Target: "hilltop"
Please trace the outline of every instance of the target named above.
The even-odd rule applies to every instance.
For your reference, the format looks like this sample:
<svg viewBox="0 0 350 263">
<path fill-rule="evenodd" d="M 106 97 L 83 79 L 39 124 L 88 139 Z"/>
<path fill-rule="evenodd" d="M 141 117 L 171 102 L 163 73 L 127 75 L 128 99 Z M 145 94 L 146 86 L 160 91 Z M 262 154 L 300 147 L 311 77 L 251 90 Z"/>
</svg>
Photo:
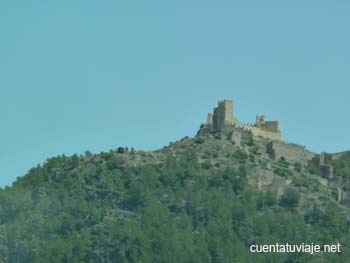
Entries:
<svg viewBox="0 0 350 263">
<path fill-rule="evenodd" d="M 9 187 L 0 190 L 0 262 L 178 262 L 321 262 L 346 262 L 350 256 L 350 211 L 349 207 L 350 185 L 350 152 L 314 154 L 302 146 L 285 143 L 278 121 L 268 122 L 264 116 L 258 116 L 254 125 L 241 124 L 233 115 L 233 102 L 226 100 L 219 102 L 213 113 L 208 115 L 207 123 L 202 124 L 194 138 L 186 137 L 155 151 L 139 151 L 123 147 L 105 153 L 52 157 L 44 165 L 35 167 Z M 305 254 L 252 254 L 249 250 L 250 244 L 267 244 L 276 242 L 329 244 L 340 242 L 342 253 L 313 255 Z"/>
</svg>

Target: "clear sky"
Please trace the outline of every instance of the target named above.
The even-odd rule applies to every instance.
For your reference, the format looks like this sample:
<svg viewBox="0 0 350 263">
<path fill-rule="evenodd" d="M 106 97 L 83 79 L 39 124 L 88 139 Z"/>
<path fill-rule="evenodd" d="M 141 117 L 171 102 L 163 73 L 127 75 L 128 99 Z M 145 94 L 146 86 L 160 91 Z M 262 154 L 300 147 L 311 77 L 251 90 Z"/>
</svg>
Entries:
<svg viewBox="0 0 350 263">
<path fill-rule="evenodd" d="M 41 1 L 37 0 L 0 0 L 0 186 L 10 185 L 17 176 L 22 176 L 32 167 L 55 155 L 107 151 L 123 145 L 139 149 L 156 149 L 185 136 L 193 136 L 209 111 L 216 105 L 218 99 L 232 99 L 235 104 L 235 115 L 243 122 L 253 123 L 257 114 L 265 114 L 270 120 L 277 119 L 281 121 L 284 136 L 287 141 L 305 145 L 309 150 L 333 152 L 350 150 L 350 129 L 349 112 L 350 90 L 350 1 L 339 1 L 243 1 L 221 0 L 131 1 L 109 0 L 100 1 L 78 0 Z"/>
</svg>

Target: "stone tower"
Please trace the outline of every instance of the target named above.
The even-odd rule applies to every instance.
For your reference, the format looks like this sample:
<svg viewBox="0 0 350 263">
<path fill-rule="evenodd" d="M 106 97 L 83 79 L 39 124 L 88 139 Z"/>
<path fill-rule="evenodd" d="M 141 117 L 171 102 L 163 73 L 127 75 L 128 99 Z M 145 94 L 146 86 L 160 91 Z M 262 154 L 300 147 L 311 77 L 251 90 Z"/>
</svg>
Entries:
<svg viewBox="0 0 350 263">
<path fill-rule="evenodd" d="M 233 102 L 230 100 L 222 100 L 218 102 L 218 106 L 214 109 L 213 120 L 213 127 L 215 131 L 221 131 L 226 126 L 224 125 L 229 125 L 232 123 L 233 117 Z"/>
<path fill-rule="evenodd" d="M 212 125 L 213 123 L 213 117 L 212 113 L 208 113 L 207 119 L 207 123 L 208 125 Z"/>
</svg>

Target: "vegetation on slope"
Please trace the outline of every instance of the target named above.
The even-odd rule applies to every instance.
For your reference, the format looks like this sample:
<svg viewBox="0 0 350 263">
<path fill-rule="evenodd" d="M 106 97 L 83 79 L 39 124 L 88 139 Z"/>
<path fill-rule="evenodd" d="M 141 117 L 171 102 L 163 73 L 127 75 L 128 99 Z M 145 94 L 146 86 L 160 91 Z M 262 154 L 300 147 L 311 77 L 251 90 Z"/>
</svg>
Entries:
<svg viewBox="0 0 350 263">
<path fill-rule="evenodd" d="M 315 196 L 320 186 L 311 178 L 300 164 L 288 164 L 284 159 L 274 162 L 260 158 L 257 146 L 251 146 L 247 152 L 217 139 L 197 140 L 187 139 L 156 152 L 137 152 L 119 148 L 115 151 L 94 155 L 87 153 L 82 156 L 61 156 L 49 159 L 44 165 L 34 168 L 11 186 L 0 190 L 0 262 L 97 262 L 209 262 L 248 262 L 347 262 L 350 257 L 350 225 L 344 207 L 325 195 L 323 201 L 310 203 L 304 196 Z M 273 244 L 277 242 L 295 244 L 308 243 L 327 244 L 342 243 L 341 253 L 308 254 L 288 253 L 254 254 L 249 251 L 250 244 Z M 254 171 L 271 165 L 271 172 L 277 179 L 291 181 L 288 187 L 263 189 L 253 183 Z M 343 178 L 349 178 L 348 168 L 350 164 L 349 160 L 340 161 L 337 169 Z"/>
</svg>

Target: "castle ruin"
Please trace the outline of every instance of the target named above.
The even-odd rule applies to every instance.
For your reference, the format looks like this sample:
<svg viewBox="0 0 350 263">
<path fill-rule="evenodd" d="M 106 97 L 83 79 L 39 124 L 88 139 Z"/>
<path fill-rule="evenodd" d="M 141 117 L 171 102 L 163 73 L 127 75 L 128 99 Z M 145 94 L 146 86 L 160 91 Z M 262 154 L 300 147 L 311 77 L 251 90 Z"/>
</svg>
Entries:
<svg viewBox="0 0 350 263">
<path fill-rule="evenodd" d="M 335 175 L 334 161 L 344 156 L 350 155 L 349 151 L 333 154 L 324 153 L 318 154 L 311 152 L 304 146 L 291 143 L 286 143 L 282 137 L 280 125 L 279 121 L 268 121 L 265 116 L 256 116 L 256 120 L 254 124 L 242 124 L 234 115 L 234 109 L 232 100 L 220 100 L 212 112 L 208 114 L 206 123 L 202 124 L 196 136 L 214 135 L 214 139 L 227 139 L 232 142 L 235 146 L 240 147 L 246 150 L 250 147 L 259 147 L 260 152 L 258 153 L 260 156 L 265 154 L 274 161 L 283 160 L 290 164 L 298 164 L 309 173 L 318 174 L 322 177 L 322 184 L 326 184 L 335 191 L 336 199 L 339 203 L 350 199 L 349 195 L 343 191 L 343 181 L 341 177 Z"/>
<path fill-rule="evenodd" d="M 217 107 L 214 108 L 213 113 L 208 114 L 206 126 L 206 130 L 212 132 L 223 132 L 229 134 L 234 137 L 238 140 L 243 137 L 248 138 L 250 137 L 256 139 L 266 139 L 276 141 L 284 141 L 281 134 L 280 125 L 279 121 L 268 121 L 265 116 L 256 116 L 256 123 L 252 125 L 243 124 L 233 116 L 233 102 L 230 100 L 220 100 Z"/>
</svg>

